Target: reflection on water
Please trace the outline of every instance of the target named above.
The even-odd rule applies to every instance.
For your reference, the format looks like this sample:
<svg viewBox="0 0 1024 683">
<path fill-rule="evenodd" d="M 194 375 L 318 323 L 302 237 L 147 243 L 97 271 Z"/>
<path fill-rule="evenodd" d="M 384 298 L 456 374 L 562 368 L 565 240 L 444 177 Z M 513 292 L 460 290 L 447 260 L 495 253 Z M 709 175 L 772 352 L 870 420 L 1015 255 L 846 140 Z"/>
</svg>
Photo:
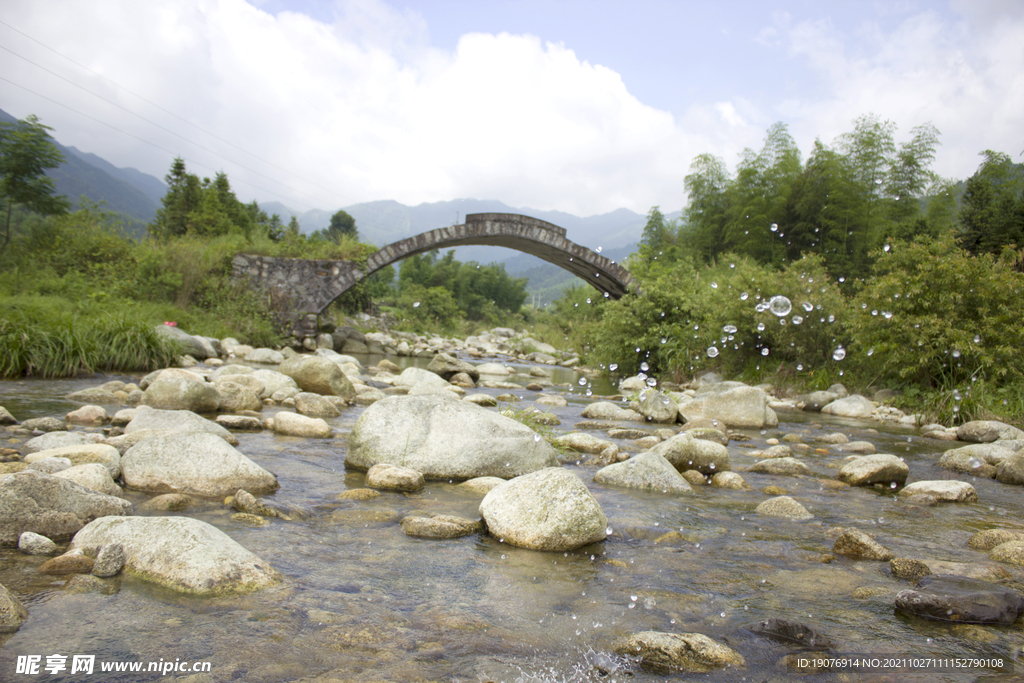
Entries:
<svg viewBox="0 0 1024 683">
<path fill-rule="evenodd" d="M 750 634 L 744 627 L 772 616 L 806 622 L 841 643 L 841 652 L 940 656 L 997 655 L 1011 658 L 1024 644 L 1022 629 L 933 623 L 893 615 L 894 595 L 910 585 L 889 577 L 887 564 L 831 556 L 836 526 L 865 529 L 899 557 L 987 564 L 988 558 L 965 544 L 975 530 L 1000 526 L 1023 528 L 1021 489 L 972 478 L 980 503 L 922 508 L 901 503 L 890 490 L 837 489 L 827 484 L 843 461 L 842 455 L 800 454 L 816 477 L 779 477 L 744 473 L 749 492 L 699 487 L 692 496 L 672 497 L 599 487 L 592 482 L 595 465 L 568 465 L 586 482 L 606 512 L 613 532 L 607 541 L 567 553 L 540 553 L 514 548 L 483 535 L 435 542 L 407 537 L 396 522 L 408 513 L 423 512 L 475 516 L 479 499 L 446 482 L 432 482 L 418 494 L 387 494 L 369 501 L 338 500 L 338 493 L 364 485 L 364 474 L 344 470 L 345 438 L 361 409 L 353 408 L 332 422 L 341 438 L 308 441 L 265 433 L 239 435 L 239 450 L 278 476 L 282 488 L 269 499 L 293 513 L 294 521 L 272 520 L 268 527 L 251 527 L 232 520 L 219 501 L 208 501 L 189 514 L 213 524 L 287 576 L 283 586 L 252 595 L 211 599 L 190 598 L 125 577 L 106 581 L 43 576 L 36 569 L 43 559 L 0 550 L 0 581 L 20 596 L 31 615 L 20 631 L 0 643 L 0 680 L 22 680 L 15 670 L 17 655 L 92 654 L 101 662 L 211 662 L 211 674 L 107 673 L 96 681 L 250 681 L 341 680 L 364 681 L 512 681 L 665 680 L 608 654 L 615 639 L 642 630 L 704 633 L 742 653 L 748 668 L 700 675 L 704 681 L 788 680 L 792 674 L 778 662 L 796 648 Z M 894 431 L 872 432 L 866 424 L 784 412 L 780 428 L 729 445 L 734 470 L 755 463 L 746 446 L 763 447 L 766 439 L 796 432 L 809 442 L 820 433 L 840 431 L 907 459 L 913 480 L 951 478 L 934 464 L 945 444 Z M 54 398 L 97 381 L 0 383 L 0 402 L 19 417 L 61 414 L 75 405 Z M 816 516 L 805 523 L 762 517 L 753 512 L 769 485 L 783 487 Z M 982 670 L 951 673 L 919 672 L 898 674 L 900 681 L 974 681 Z M 578 419 L 579 405 L 553 409 L 566 425 Z M 806 681 L 855 680 L 838 674 L 801 674 Z M 58 673 L 40 675 L 51 681 L 90 680 Z M 1008 578 L 1022 579 L 1016 567 L 996 565 Z M 136 507 L 149 496 L 128 492 Z M 528 401 L 538 394 L 514 390 Z"/>
</svg>

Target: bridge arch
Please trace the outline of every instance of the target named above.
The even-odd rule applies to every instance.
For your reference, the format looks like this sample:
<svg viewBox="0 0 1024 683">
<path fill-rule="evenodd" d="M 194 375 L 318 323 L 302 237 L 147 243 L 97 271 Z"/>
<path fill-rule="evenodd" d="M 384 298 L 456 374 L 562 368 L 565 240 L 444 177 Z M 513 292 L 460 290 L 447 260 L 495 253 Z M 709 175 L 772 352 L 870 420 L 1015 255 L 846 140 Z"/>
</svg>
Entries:
<svg viewBox="0 0 1024 683">
<path fill-rule="evenodd" d="M 293 323 L 310 314 L 320 314 L 336 299 L 357 283 L 380 269 L 413 255 L 444 248 L 469 245 L 502 246 L 533 255 L 569 271 L 610 298 L 621 298 L 634 279 L 626 269 L 593 251 L 568 240 L 565 229 L 542 220 L 518 214 L 482 213 L 467 215 L 465 223 L 433 230 L 389 244 L 370 256 L 362 267 L 350 262 L 263 257 L 240 254 L 233 260 L 233 275 L 237 278 L 246 278 L 266 291 L 279 309 L 287 310 Z M 303 332 L 299 324 L 294 331 Z"/>
</svg>

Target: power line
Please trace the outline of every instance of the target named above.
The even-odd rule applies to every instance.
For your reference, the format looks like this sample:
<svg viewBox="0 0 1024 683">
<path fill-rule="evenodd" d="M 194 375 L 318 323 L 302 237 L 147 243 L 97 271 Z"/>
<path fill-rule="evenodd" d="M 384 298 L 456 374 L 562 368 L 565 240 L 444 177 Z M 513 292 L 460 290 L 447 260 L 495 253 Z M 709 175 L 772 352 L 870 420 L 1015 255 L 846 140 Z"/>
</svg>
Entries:
<svg viewBox="0 0 1024 683">
<path fill-rule="evenodd" d="M 52 103 L 65 108 L 77 114 L 114 130 L 176 157 L 180 155 L 157 144 L 128 132 L 104 121 L 95 118 L 68 105 L 53 99 L 0 75 L 1 80 L 33 94 Z M 240 183 L 269 194 L 273 195 L 290 202 L 296 201 L 277 192 L 254 184 L 242 179 L 235 178 L 233 182 Z M 217 169 L 197 161 L 187 160 L 194 165 L 217 173 Z M 297 202 L 306 206 L 311 209 L 317 209 L 317 207 L 301 202 Z"/>
<path fill-rule="evenodd" d="M 294 173 L 235 144 L 134 92 L 128 88 L 80 63 L 6 22 L 0 19 L 0 24 L 32 41 L 86 71 L 167 114 L 228 145 L 262 162 L 315 187 L 350 202 L 352 198 L 341 194 Z M 278 183 L 291 190 L 315 199 L 315 196 L 301 191 L 271 177 L 249 168 L 218 153 L 138 114 L 127 109 L 121 105 L 91 91 L 63 76 L 38 64 L 6 47 L 0 45 L 1 48 L 39 68 L 130 114 L 246 170 Z"/>
<path fill-rule="evenodd" d="M 214 150 L 187 138 L 163 126 L 129 110 L 116 102 L 97 94 L 61 75 L 28 59 L 4 46 L 0 45 L 0 49 L 4 50 L 42 70 L 55 76 L 93 96 L 166 132 L 179 138 L 192 145 L 210 153 L 236 166 L 259 176 L 280 184 L 284 187 L 300 194 L 316 199 L 313 195 L 289 186 L 284 183 L 253 169 L 247 167 L 242 164 L 223 155 Z"/>
</svg>

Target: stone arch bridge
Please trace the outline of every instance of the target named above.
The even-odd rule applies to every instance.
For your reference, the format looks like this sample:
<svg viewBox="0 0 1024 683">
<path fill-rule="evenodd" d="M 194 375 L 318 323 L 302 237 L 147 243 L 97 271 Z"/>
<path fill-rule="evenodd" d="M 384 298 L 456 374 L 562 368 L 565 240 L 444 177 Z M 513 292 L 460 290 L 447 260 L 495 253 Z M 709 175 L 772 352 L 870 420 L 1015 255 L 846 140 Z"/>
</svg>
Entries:
<svg viewBox="0 0 1024 683">
<path fill-rule="evenodd" d="M 337 298 L 361 280 L 382 268 L 410 256 L 438 249 L 467 245 L 485 245 L 506 247 L 536 256 L 574 274 L 608 297 L 621 298 L 633 280 L 629 272 L 600 254 L 567 240 L 565 229 L 538 219 L 517 214 L 483 213 L 467 215 L 465 223 L 432 230 L 388 245 L 369 257 L 363 266 L 343 260 L 315 260 L 269 257 L 241 254 L 235 256 L 232 263 L 233 278 L 248 281 L 268 294 L 272 307 L 297 336 L 305 336 L 316 332 L 316 318 Z"/>
</svg>

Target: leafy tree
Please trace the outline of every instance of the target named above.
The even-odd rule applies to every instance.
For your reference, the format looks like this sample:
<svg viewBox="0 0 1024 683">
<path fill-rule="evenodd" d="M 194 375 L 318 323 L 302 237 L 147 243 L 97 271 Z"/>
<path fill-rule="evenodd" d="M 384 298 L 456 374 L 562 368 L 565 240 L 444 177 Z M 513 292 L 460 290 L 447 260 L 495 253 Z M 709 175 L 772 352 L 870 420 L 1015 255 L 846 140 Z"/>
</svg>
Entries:
<svg viewBox="0 0 1024 683">
<path fill-rule="evenodd" d="M 331 218 L 330 224 L 327 229 L 327 235 L 329 239 L 336 241 L 342 236 L 347 236 L 353 238 L 357 238 L 358 234 L 356 226 L 355 219 L 349 214 L 343 210 L 339 210 Z"/>
<path fill-rule="evenodd" d="M 54 180 L 45 175 L 46 169 L 58 167 L 65 160 L 47 132 L 52 129 L 40 123 L 37 117 L 30 115 L 26 119 L 10 124 L 0 124 L 0 198 L 6 205 L 6 213 L 3 242 L 0 246 L 0 252 L 6 249 L 11 239 L 11 218 L 15 204 L 21 204 L 33 211 L 47 215 L 66 213 L 71 204 L 62 196 L 54 196 L 55 186 Z"/>
<path fill-rule="evenodd" d="M 960 244 L 973 254 L 990 253 L 1000 253 L 1007 247 L 1019 248 L 1024 246 L 1024 167 L 1013 164 L 1008 154 L 988 150 L 982 154 L 984 160 L 979 169 L 966 183 L 959 217 L 962 230 Z"/>
</svg>

